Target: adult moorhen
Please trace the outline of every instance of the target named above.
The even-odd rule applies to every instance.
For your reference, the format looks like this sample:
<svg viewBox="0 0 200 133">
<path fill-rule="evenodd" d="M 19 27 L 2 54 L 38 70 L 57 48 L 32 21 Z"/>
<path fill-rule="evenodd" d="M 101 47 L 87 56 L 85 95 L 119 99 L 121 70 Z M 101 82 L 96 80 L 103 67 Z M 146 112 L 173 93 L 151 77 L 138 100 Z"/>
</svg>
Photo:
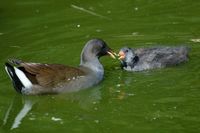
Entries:
<svg viewBox="0 0 200 133">
<path fill-rule="evenodd" d="M 99 83 L 103 78 L 104 73 L 104 69 L 102 65 L 99 61 L 99 58 L 105 55 L 111 55 L 111 57 L 114 57 L 113 53 L 104 41 L 100 39 L 93 39 L 88 41 L 84 47 L 81 54 L 81 61 L 79 66 L 75 67 L 67 66 L 59 64 L 49 64 L 33 63 L 25 62 L 16 59 L 12 59 L 5 63 L 5 68 L 12 82 L 15 89 L 19 92 L 26 95 L 30 95 L 55 93 L 70 92 L 74 92 L 86 88 L 90 87 Z"/>
</svg>

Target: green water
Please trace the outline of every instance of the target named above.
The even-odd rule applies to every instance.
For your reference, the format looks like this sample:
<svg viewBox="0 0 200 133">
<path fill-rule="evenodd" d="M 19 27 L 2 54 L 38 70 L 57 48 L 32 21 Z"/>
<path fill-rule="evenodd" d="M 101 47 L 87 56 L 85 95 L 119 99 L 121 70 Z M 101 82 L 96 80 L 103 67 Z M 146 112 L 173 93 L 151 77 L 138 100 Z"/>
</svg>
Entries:
<svg viewBox="0 0 200 133">
<path fill-rule="evenodd" d="M 200 132 L 200 72 L 199 68 L 200 32 L 200 2 L 197 0 L 147 0 L 105 0 L 99 1 L 89 0 L 85 1 L 75 0 L 42 0 L 38 1 L 30 0 L 7 0 L 0 3 L 0 60 L 1 64 L 0 69 L 0 133 L 12 132 L 17 133 L 41 133 L 45 132 L 52 133 L 58 132 L 101 133 L 124 133 L 122 132 L 138 133 L 142 132 L 149 133 L 187 133 Z M 7 75 L 4 70 L 4 62 L 9 58 L 15 57 L 28 61 L 42 62 L 47 63 L 61 63 L 76 66 L 79 64 L 80 54 L 85 42 L 94 37 L 102 38 L 116 51 L 125 45 L 132 47 L 144 47 L 160 45 L 166 45 L 171 46 L 184 44 L 191 47 L 189 62 L 175 67 L 143 72 L 127 72 L 119 69 L 119 63 L 107 57 L 103 57 L 101 61 L 105 69 L 105 78 L 99 85 L 77 93 L 55 95 L 33 96 L 23 96 L 15 92 Z"/>
</svg>

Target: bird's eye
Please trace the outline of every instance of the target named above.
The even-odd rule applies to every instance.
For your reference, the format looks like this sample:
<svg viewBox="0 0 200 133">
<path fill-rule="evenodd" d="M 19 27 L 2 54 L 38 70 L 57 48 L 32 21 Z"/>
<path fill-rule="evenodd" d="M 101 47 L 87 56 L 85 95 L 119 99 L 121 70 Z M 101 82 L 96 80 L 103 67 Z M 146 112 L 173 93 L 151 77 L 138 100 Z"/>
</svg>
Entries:
<svg viewBox="0 0 200 133">
<path fill-rule="evenodd" d="M 128 49 L 124 51 L 127 53 L 128 51 Z"/>
<path fill-rule="evenodd" d="M 102 45 L 102 49 L 103 49 L 107 46 L 104 45 Z"/>
</svg>

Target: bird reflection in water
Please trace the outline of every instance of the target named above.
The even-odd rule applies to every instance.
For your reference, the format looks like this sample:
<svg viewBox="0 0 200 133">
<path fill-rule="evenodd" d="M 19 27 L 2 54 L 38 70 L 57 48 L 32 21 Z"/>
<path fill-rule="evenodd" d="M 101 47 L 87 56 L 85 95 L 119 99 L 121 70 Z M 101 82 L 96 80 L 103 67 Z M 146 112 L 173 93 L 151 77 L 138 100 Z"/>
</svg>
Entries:
<svg viewBox="0 0 200 133">
<path fill-rule="evenodd" d="M 62 118 L 64 112 L 65 113 L 66 113 L 71 110 L 62 110 L 65 108 L 69 108 L 68 106 L 74 105 L 73 107 L 79 110 L 94 110 L 94 109 L 98 104 L 101 99 L 101 93 L 100 89 L 102 87 L 98 86 L 93 88 L 81 91 L 76 93 L 72 93 L 57 95 L 28 96 L 24 96 L 19 94 L 16 94 L 15 96 L 8 107 L 8 108 L 3 118 L 2 125 L 2 129 L 6 130 L 4 131 L 13 130 L 19 128 L 23 125 L 24 121 L 26 121 L 25 119 L 33 120 L 37 121 L 42 119 L 37 119 L 42 117 L 44 118 L 49 117 L 48 120 L 63 123 L 64 121 L 70 119 L 68 118 Z M 35 105 L 36 107 L 37 105 L 37 114 L 40 115 L 36 117 L 34 112 L 33 109 L 36 109 Z M 59 110 L 58 116 L 55 116 L 55 112 L 53 112 L 54 109 Z M 56 121 L 58 117 L 61 121 Z M 48 116 L 45 115 L 48 114 Z"/>
<path fill-rule="evenodd" d="M 18 128 L 22 121 L 31 110 L 33 106 L 36 102 L 37 100 L 35 96 L 35 98 L 31 97 L 27 97 L 17 94 L 16 94 L 8 108 L 3 119 L 3 126 L 5 129 L 9 129 L 12 130 L 16 128 Z"/>
</svg>

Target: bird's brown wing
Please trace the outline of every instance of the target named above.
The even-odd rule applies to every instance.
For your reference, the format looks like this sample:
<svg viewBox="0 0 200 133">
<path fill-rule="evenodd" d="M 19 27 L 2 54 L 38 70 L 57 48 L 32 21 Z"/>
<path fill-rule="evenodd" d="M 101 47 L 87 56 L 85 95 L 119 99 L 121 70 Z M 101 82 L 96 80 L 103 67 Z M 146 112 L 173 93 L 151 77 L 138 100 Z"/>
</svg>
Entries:
<svg viewBox="0 0 200 133">
<path fill-rule="evenodd" d="M 23 62 L 17 63 L 13 61 L 11 62 L 20 66 L 18 68 L 22 70 L 31 81 L 33 84 L 37 84 L 44 87 L 52 87 L 58 84 L 58 83 L 67 82 L 76 78 L 79 76 L 84 76 L 84 72 L 81 70 L 77 68 L 72 67 L 58 64 L 49 64 L 31 63 Z"/>
</svg>

